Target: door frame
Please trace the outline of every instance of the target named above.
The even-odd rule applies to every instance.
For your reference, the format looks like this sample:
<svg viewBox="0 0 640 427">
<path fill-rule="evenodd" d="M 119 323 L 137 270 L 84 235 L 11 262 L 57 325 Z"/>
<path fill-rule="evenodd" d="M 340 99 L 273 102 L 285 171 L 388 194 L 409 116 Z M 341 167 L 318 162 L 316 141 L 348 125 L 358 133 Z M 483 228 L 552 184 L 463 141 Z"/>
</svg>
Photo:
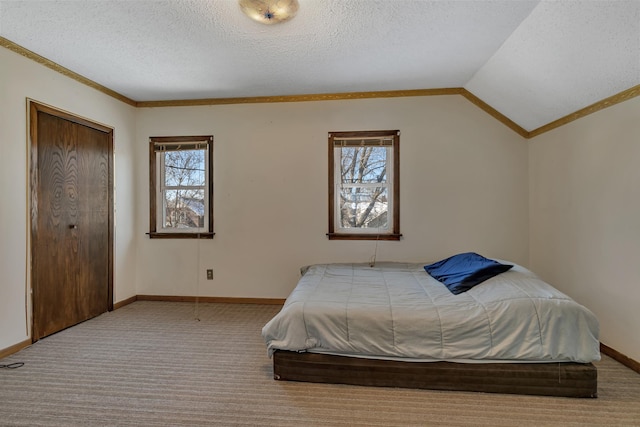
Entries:
<svg viewBox="0 0 640 427">
<path fill-rule="evenodd" d="M 34 239 L 37 234 L 38 196 L 37 191 L 39 179 L 38 174 L 38 113 L 43 112 L 65 120 L 97 130 L 108 134 L 108 243 L 108 247 L 107 310 L 113 312 L 114 242 L 114 142 L 113 135 L 115 130 L 111 127 L 31 99 L 27 97 L 27 103 L 29 177 L 28 186 L 29 218 L 29 237 L 28 241 L 29 251 L 29 265 L 28 269 L 29 279 L 30 325 L 29 329 L 32 342 L 34 342 L 34 310 L 33 279 L 37 266 L 34 257 Z"/>
</svg>

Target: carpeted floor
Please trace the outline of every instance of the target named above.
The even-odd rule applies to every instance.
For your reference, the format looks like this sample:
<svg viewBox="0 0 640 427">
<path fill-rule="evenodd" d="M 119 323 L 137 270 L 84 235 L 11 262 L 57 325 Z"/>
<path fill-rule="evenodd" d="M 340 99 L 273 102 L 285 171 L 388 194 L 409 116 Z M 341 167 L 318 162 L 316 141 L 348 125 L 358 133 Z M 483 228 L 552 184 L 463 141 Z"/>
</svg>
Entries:
<svg viewBox="0 0 640 427">
<path fill-rule="evenodd" d="M 197 308 L 191 303 L 159 302 L 136 302 L 49 337 L 5 359 L 0 363 L 25 362 L 19 369 L 0 369 L 0 426 L 196 426 L 200 425 L 309 426 L 640 426 L 640 375 L 605 356 L 597 365 L 599 372 L 599 398 L 580 399 L 348 386 L 273 381 L 271 364 L 259 331 L 278 310 L 279 306 L 226 304 L 199 304 Z"/>
</svg>

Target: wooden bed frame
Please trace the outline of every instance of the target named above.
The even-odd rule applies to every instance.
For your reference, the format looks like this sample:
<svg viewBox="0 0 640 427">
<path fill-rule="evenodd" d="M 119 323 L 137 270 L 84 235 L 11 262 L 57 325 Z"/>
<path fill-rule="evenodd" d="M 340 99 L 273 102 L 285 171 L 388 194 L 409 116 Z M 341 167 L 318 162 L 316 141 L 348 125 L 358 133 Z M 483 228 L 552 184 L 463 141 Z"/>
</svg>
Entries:
<svg viewBox="0 0 640 427">
<path fill-rule="evenodd" d="M 372 386 L 417 388 L 422 389 L 467 391 L 551 396 L 597 398 L 597 369 L 592 363 L 583 364 L 570 362 L 562 363 L 502 363 L 478 364 L 443 362 L 409 362 L 360 358 L 310 353 L 301 353 L 278 350 L 273 355 L 274 379 L 281 380 Z"/>
</svg>

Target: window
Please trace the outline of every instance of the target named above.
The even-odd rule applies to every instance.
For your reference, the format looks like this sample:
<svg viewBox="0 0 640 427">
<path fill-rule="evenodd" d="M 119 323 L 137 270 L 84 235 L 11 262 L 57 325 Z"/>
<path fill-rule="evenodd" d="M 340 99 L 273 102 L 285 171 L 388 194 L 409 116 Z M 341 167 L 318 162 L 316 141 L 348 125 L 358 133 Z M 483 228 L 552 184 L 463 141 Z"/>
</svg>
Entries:
<svg viewBox="0 0 640 427">
<path fill-rule="evenodd" d="M 213 136 L 188 136 L 184 137 L 150 137 L 150 238 L 213 238 L 213 180 L 212 176 L 213 154 Z"/>
<path fill-rule="evenodd" d="M 329 133 L 329 239 L 370 240 L 399 240 L 401 236 L 399 229 L 399 130 L 385 131 L 335 132 Z"/>
</svg>

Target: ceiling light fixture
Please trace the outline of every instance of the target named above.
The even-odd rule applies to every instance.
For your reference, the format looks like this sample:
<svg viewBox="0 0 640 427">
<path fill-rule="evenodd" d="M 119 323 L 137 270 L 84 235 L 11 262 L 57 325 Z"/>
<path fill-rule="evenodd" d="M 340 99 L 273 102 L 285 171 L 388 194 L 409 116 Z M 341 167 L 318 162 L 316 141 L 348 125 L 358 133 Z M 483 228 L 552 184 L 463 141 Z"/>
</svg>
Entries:
<svg viewBox="0 0 640 427">
<path fill-rule="evenodd" d="M 298 11 L 299 5 L 298 0 L 239 0 L 239 5 L 243 13 L 255 21 L 265 24 L 273 24 L 287 21 L 294 17 Z"/>
</svg>

